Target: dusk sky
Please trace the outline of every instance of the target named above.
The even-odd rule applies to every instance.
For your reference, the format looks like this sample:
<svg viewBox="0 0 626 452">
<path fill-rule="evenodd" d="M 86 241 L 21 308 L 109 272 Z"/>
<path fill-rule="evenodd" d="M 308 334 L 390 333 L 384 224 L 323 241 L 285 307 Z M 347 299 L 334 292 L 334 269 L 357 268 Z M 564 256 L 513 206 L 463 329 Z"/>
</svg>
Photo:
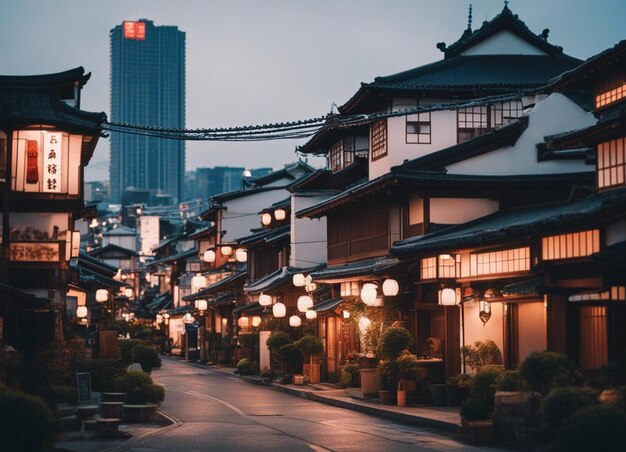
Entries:
<svg viewBox="0 0 626 452">
<path fill-rule="evenodd" d="M 6 0 L 0 20 L 0 39 L 2 51 L 0 74 L 35 74 L 56 72 L 82 66 L 93 75 L 82 93 L 82 109 L 109 112 L 109 31 L 124 20 L 151 19 L 158 25 L 175 25 L 186 34 L 187 128 L 202 128 L 283 122 L 320 116 L 330 112 L 332 102 L 340 105 L 350 98 L 362 82 L 441 59 L 443 54 L 435 47 L 437 42 L 454 43 L 466 27 L 469 1 L 461 0 L 245 0 L 236 1 L 186 0 L 115 0 L 99 1 L 77 0 Z M 535 34 L 550 28 L 549 42 L 562 46 L 566 54 L 586 59 L 624 39 L 623 20 L 626 15 L 626 2 L 619 0 L 513 0 L 509 5 Z M 303 139 L 253 143 L 192 142 L 187 144 L 187 168 L 221 165 L 277 168 L 296 159 L 294 149 Z M 109 142 L 102 138 L 86 174 L 87 180 L 108 179 Z M 474 28 L 498 14 L 503 6 L 502 0 L 472 0 Z"/>
</svg>

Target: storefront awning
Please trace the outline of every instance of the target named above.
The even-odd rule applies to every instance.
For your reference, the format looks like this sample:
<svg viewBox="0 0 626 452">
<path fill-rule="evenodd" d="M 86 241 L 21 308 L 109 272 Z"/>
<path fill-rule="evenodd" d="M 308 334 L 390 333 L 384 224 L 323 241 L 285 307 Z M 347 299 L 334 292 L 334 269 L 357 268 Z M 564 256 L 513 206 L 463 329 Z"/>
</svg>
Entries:
<svg viewBox="0 0 626 452">
<path fill-rule="evenodd" d="M 263 305 L 262 307 L 258 302 L 248 303 L 247 305 L 236 308 L 233 310 L 233 314 L 247 313 L 256 311 L 260 311 L 264 309 Z"/>
<path fill-rule="evenodd" d="M 343 299 L 339 297 L 335 298 L 323 301 L 314 306 L 313 306 L 312 310 L 316 311 L 317 312 L 321 312 L 329 310 L 334 308 L 342 302 L 343 302 Z"/>
</svg>

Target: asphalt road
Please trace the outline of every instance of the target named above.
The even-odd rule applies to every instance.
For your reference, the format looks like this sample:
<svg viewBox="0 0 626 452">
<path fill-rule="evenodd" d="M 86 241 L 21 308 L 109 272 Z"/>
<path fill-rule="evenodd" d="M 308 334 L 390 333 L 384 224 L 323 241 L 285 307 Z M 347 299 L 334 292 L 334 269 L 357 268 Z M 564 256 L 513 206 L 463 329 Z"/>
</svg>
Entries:
<svg viewBox="0 0 626 452">
<path fill-rule="evenodd" d="M 137 438 L 118 450 L 147 451 L 309 451 L 347 451 L 462 450 L 477 450 L 433 431 L 407 426 L 372 416 L 307 400 L 279 392 L 267 387 L 247 383 L 236 376 L 213 370 L 200 368 L 166 358 L 161 369 L 152 372 L 155 381 L 166 386 L 166 398 L 160 410 L 179 422 L 175 425 L 161 430 L 148 436 Z"/>
</svg>

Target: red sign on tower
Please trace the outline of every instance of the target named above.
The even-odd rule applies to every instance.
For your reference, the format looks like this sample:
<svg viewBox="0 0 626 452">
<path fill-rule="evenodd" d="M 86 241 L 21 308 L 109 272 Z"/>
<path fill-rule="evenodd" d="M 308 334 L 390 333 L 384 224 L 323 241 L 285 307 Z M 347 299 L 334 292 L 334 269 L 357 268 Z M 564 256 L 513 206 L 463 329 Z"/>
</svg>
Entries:
<svg viewBox="0 0 626 452">
<path fill-rule="evenodd" d="M 123 22 L 124 34 L 125 39 L 140 40 L 145 40 L 145 22 L 128 21 Z"/>
</svg>

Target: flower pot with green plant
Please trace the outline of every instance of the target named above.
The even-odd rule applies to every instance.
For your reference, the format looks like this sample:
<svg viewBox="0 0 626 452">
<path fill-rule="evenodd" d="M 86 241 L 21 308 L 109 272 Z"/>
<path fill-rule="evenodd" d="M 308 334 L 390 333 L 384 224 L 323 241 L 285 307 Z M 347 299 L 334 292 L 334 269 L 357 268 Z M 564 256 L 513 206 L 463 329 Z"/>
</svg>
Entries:
<svg viewBox="0 0 626 452">
<path fill-rule="evenodd" d="M 289 334 L 283 331 L 273 331 L 265 342 L 270 352 L 271 358 L 270 360 L 272 369 L 278 362 L 282 371 L 284 371 L 284 364 L 280 355 L 279 350 L 282 346 L 289 344 L 292 342 L 291 338 Z"/>
<path fill-rule="evenodd" d="M 308 356 L 309 360 L 308 368 L 305 364 L 303 371 L 304 375 L 308 377 L 310 383 L 320 383 L 320 364 L 312 362 L 315 356 L 323 352 L 323 343 L 319 337 L 311 335 L 306 335 L 295 343 L 296 346 L 304 356 Z"/>
<path fill-rule="evenodd" d="M 278 351 L 282 363 L 283 381 L 287 384 L 293 381 L 293 375 L 301 369 L 303 364 L 303 357 L 300 351 L 292 342 L 281 346 Z"/>
<path fill-rule="evenodd" d="M 380 372 L 383 384 L 382 383 L 383 390 L 391 391 L 391 396 L 397 396 L 398 385 L 400 378 L 400 367 L 398 359 L 404 350 L 408 349 L 413 341 L 409 331 L 401 327 L 390 327 L 385 330 L 381 336 L 378 349 L 379 355 L 384 359 L 380 361 L 378 368 Z M 381 403 L 388 395 L 381 392 Z M 410 359 L 405 360 L 410 362 Z"/>
</svg>

